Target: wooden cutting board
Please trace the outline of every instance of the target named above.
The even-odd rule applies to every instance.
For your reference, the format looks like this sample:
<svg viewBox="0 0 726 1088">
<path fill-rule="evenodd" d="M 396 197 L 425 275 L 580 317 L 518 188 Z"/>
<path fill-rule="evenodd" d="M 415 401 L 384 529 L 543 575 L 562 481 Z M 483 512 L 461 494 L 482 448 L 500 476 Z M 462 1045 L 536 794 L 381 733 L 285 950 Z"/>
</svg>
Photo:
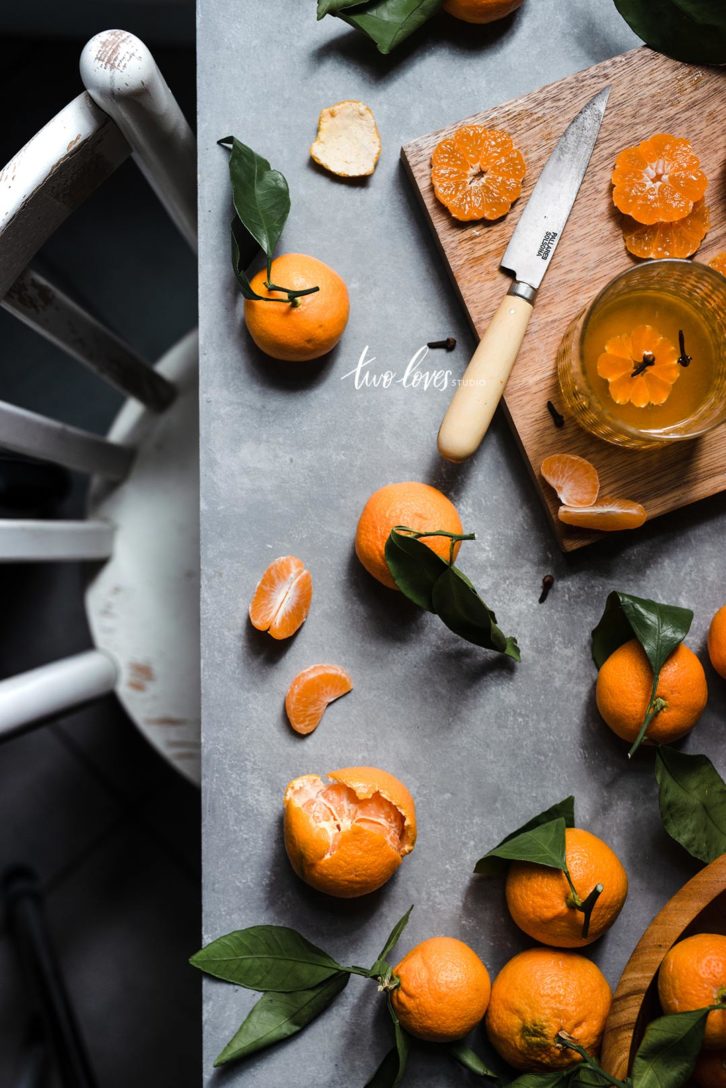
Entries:
<svg viewBox="0 0 726 1088">
<path fill-rule="evenodd" d="M 547 400 L 562 408 L 555 363 L 557 348 L 570 321 L 611 278 L 635 262 L 624 249 L 618 214 L 611 201 L 610 173 L 616 153 L 660 130 L 690 137 L 710 182 L 706 197 L 711 213 L 711 228 L 696 258 L 706 261 L 726 246 L 726 72 L 681 64 L 642 47 L 590 68 L 530 94 L 404 145 L 401 154 L 473 327 L 480 337 L 508 285 L 509 276 L 497 268 L 507 243 L 546 160 L 569 121 L 596 92 L 609 84 L 611 92 L 595 152 L 556 254 L 544 280 L 524 344 L 505 392 L 504 408 L 534 477 L 562 549 L 569 552 L 603 536 L 563 526 L 557 519 L 557 499 L 540 477 L 538 467 L 545 456 L 557 452 L 574 452 L 591 460 L 599 469 L 603 494 L 639 500 L 652 518 L 726 489 L 726 424 L 701 439 L 643 452 L 622 449 L 591 436 L 570 419 L 557 430 L 546 408 Z M 430 179 L 430 159 L 433 146 L 465 122 L 505 129 L 523 151 L 529 168 L 522 195 L 508 216 L 495 223 L 458 224 L 435 198 Z"/>
</svg>

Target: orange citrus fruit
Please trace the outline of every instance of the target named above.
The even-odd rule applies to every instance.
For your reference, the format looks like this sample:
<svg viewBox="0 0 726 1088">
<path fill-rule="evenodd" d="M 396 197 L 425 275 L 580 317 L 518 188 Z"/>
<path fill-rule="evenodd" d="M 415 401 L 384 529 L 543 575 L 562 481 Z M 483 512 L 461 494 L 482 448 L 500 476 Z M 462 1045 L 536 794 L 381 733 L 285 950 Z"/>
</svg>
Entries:
<svg viewBox="0 0 726 1088">
<path fill-rule="evenodd" d="M 699 1057 L 694 1070 L 693 1079 L 699 1088 L 726 1088 L 726 1050 L 716 1050 L 712 1051 L 703 1051 Z"/>
<path fill-rule="evenodd" d="M 415 804 L 407 788 L 394 776 L 380 769 L 366 766 L 344 768 L 329 773 L 324 779 L 314 773 L 301 776 L 288 783 L 284 797 L 284 842 L 293 869 L 301 879 L 318 890 L 337 897 L 350 898 L 367 894 L 379 888 L 395 873 L 404 857 L 413 850 L 416 839 Z"/>
<path fill-rule="evenodd" d="M 666 1014 L 690 1011 L 721 1003 L 726 1003 L 726 935 L 709 933 L 698 933 L 675 944 L 667 953 L 662 962 L 658 976 L 658 992 L 662 1008 Z M 726 1008 L 722 1011 L 712 1011 L 707 1018 L 704 1039 L 704 1048 L 711 1050 L 726 1048 Z"/>
<path fill-rule="evenodd" d="M 609 656 L 599 670 L 596 687 L 596 702 L 601 715 L 610 728 L 621 738 L 630 742 L 635 740 L 644 720 L 650 700 L 653 680 L 653 672 L 644 650 L 635 638 L 622 645 Z M 655 715 L 648 728 L 645 739 L 657 744 L 675 742 L 694 727 L 706 705 L 708 693 L 704 670 L 698 658 L 687 646 L 681 642 L 670 655 L 661 669 L 656 694 L 667 705 Z"/>
<path fill-rule="evenodd" d="M 683 218 L 673 222 L 659 222 L 648 225 L 639 223 L 630 217 L 626 217 L 623 227 L 623 235 L 626 249 L 635 256 L 646 259 L 688 258 L 697 251 L 710 226 L 708 207 L 702 199 L 695 203 L 691 212 Z"/>
<path fill-rule="evenodd" d="M 440 141 L 434 149 L 432 156 L 432 182 L 435 194 L 455 218 L 463 222 L 482 219 L 495 220 L 507 214 L 515 200 L 520 196 L 526 169 L 524 158 L 507 132 L 470 125 L 458 128 L 452 135 Z"/>
<path fill-rule="evenodd" d="M 286 713 L 291 726 L 298 734 L 305 735 L 314 731 L 320 722 L 329 703 L 352 691 L 352 680 L 345 670 L 336 665 L 318 664 L 305 669 L 294 678 L 287 691 L 285 702 Z"/>
<path fill-rule="evenodd" d="M 613 190 L 613 201 L 618 209 L 642 224 L 677 221 L 691 212 L 695 203 L 703 197 L 707 186 L 707 179 L 700 167 L 700 161 L 687 139 L 667 134 L 655 134 L 638 145 L 626 148 L 617 155 L 612 176 Z"/>
<path fill-rule="evenodd" d="M 308 615 L 312 596 L 312 576 L 300 559 L 294 556 L 284 556 L 277 559 L 266 569 L 256 587 L 249 608 L 250 621 L 257 630 L 265 631 L 277 640 L 286 639 L 297 631 Z"/>
<path fill-rule="evenodd" d="M 726 275 L 726 251 L 722 251 L 718 253 L 708 262 L 709 266 L 720 272 L 724 275 Z"/>
<path fill-rule="evenodd" d="M 510 863 L 505 888 L 507 905 L 514 922 L 529 936 L 546 945 L 569 948 L 585 946 L 599 938 L 615 921 L 627 897 L 628 881 L 624 867 L 608 845 L 590 832 L 577 828 L 566 828 L 566 862 L 577 895 L 582 902 L 599 883 L 602 889 L 591 914 L 588 937 L 583 937 L 584 916 L 578 909 L 566 876 L 562 871 L 526 862 Z"/>
<path fill-rule="evenodd" d="M 589 506 L 596 502 L 600 486 L 599 476 L 595 467 L 587 460 L 577 455 L 566 453 L 550 455 L 542 461 L 539 472 L 556 492 L 561 502 L 569 506 Z"/>
<path fill-rule="evenodd" d="M 447 13 L 465 22 L 477 24 L 485 24 L 507 16 L 521 6 L 522 0 L 445 0 L 443 8 Z"/>
<path fill-rule="evenodd" d="M 393 589 L 397 588 L 385 561 L 385 546 L 392 528 L 401 525 L 419 532 L 441 530 L 461 535 L 463 528 L 457 510 L 445 495 L 432 486 L 417 482 L 404 482 L 386 485 L 372 494 L 364 507 L 356 529 L 355 548 L 359 560 L 370 574 L 383 584 Z M 448 562 L 451 541 L 445 537 L 424 537 L 421 541 Z M 457 540 L 454 547 L 454 558 L 458 552 L 460 544 Z"/>
<path fill-rule="evenodd" d="M 711 621 L 708 634 L 708 652 L 712 666 L 721 677 L 726 678 L 726 604 L 716 612 Z"/>
<path fill-rule="evenodd" d="M 284 361 L 303 362 L 316 359 L 326 354 L 338 343 L 347 324 L 349 313 L 349 298 L 345 282 L 332 268 L 314 257 L 293 253 L 279 256 L 272 262 L 270 283 L 294 291 L 316 286 L 320 290 L 296 299 L 294 305 L 286 301 L 287 296 L 281 291 L 271 291 L 264 285 L 268 275 L 265 269 L 259 271 L 251 280 L 252 289 L 263 298 L 286 300 L 278 302 L 244 300 L 244 316 L 248 331 L 259 348 L 273 358 Z"/>
<path fill-rule="evenodd" d="M 577 527 L 602 531 L 616 531 L 639 528 L 647 520 L 647 512 L 641 504 L 631 500 L 611 497 L 601 497 L 598 502 L 590 506 L 583 507 L 569 506 L 561 506 L 558 511 L 558 519 L 566 524 Z"/>
<path fill-rule="evenodd" d="M 394 967 L 393 974 L 400 982 L 391 994 L 391 1004 L 403 1028 L 420 1039 L 436 1042 L 447 1042 L 462 1038 L 480 1022 L 486 1012 L 491 990 L 490 978 L 485 966 L 476 953 L 464 942 L 450 937 L 433 937 L 417 945 Z"/>
<path fill-rule="evenodd" d="M 492 1044 L 504 1060 L 518 1070 L 537 1072 L 566 1068 L 582 1060 L 574 1051 L 561 1045 L 556 1038 L 559 1032 L 565 1032 L 590 1053 L 597 1053 L 611 1002 L 611 990 L 599 968 L 591 961 L 576 953 L 543 948 L 533 948 L 517 955 L 504 966 L 494 981 L 486 1021 L 487 1033 Z"/>
<path fill-rule="evenodd" d="M 673 384 L 679 379 L 681 368 L 677 362 L 679 353 L 675 345 L 651 325 L 644 324 L 634 327 L 631 332 L 618 335 L 608 340 L 597 361 L 597 374 L 607 380 L 609 394 L 617 404 L 632 404 L 639 408 L 652 404 L 661 405 L 669 398 Z"/>
</svg>

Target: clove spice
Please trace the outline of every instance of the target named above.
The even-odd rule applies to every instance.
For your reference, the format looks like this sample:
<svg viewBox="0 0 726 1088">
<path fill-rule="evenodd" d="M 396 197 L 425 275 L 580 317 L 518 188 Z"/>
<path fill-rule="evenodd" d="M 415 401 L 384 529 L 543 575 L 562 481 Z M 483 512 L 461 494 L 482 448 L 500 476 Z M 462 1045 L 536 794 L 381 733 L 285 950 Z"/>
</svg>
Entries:
<svg viewBox="0 0 726 1088">
<path fill-rule="evenodd" d="M 438 341 L 427 342 L 427 347 L 430 349 L 444 349 L 448 352 L 453 351 L 456 346 L 456 339 L 452 337 L 447 337 L 446 339 Z"/>
<path fill-rule="evenodd" d="M 684 330 L 679 330 L 678 334 L 679 348 L 680 354 L 678 360 L 677 359 L 678 364 L 685 368 L 689 366 L 692 361 L 692 357 L 686 353 L 685 345 Z"/>
<path fill-rule="evenodd" d="M 554 423 L 557 428 L 561 428 L 564 426 L 565 420 L 561 413 L 556 408 L 552 401 L 548 400 L 546 405 L 547 409 L 551 416 Z"/>
<path fill-rule="evenodd" d="M 546 574 L 542 580 L 542 589 L 538 600 L 540 604 L 545 602 L 555 582 L 555 577 L 551 574 Z"/>
<path fill-rule="evenodd" d="M 654 365 L 656 361 L 654 354 L 651 352 L 645 352 L 642 357 L 642 361 L 635 366 L 631 374 L 631 378 L 634 378 L 644 373 L 647 368 Z"/>
</svg>

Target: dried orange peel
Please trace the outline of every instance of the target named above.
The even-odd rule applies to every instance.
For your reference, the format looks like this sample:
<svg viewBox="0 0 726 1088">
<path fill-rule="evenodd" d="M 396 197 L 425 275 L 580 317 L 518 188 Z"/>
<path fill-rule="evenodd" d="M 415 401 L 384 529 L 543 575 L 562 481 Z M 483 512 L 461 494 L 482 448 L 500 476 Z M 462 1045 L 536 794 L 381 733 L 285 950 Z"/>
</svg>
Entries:
<svg viewBox="0 0 726 1088">
<path fill-rule="evenodd" d="M 688 139 L 663 133 L 654 135 L 637 145 L 626 148 L 617 155 L 612 176 L 614 203 L 619 210 L 642 224 L 672 222 L 682 219 L 692 211 L 694 204 L 704 196 L 708 182 L 706 176 L 700 168 L 700 161 Z"/>
<path fill-rule="evenodd" d="M 635 407 L 642 408 L 651 405 L 663 405 L 668 398 L 673 385 L 680 376 L 677 348 L 653 326 L 645 324 L 636 327 L 629 333 L 621 334 L 610 339 L 597 360 L 597 374 L 607 381 L 610 396 L 618 404 L 632 403 Z"/>
<path fill-rule="evenodd" d="M 299 877 L 317 890 L 340 898 L 352 898 L 373 892 L 387 882 L 414 847 L 416 840 L 416 818 L 414 801 L 406 787 L 390 773 L 377 768 L 364 766 L 345 768 L 331 772 L 324 777 L 314 774 L 300 776 L 289 783 L 284 796 L 284 842 L 292 867 Z"/>
<path fill-rule="evenodd" d="M 307 618 L 312 598 L 312 576 L 300 559 L 294 556 L 282 556 L 272 562 L 264 572 L 255 589 L 249 608 L 250 621 L 256 629 L 267 632 L 274 639 L 281 640 L 292 636 Z"/>
<path fill-rule="evenodd" d="M 287 692 L 285 702 L 286 713 L 292 729 L 298 734 L 307 735 L 317 728 L 329 704 L 351 691 L 353 686 L 351 678 L 347 672 L 339 666 L 326 664 L 316 664 L 300 672 L 292 681 Z"/>
<path fill-rule="evenodd" d="M 373 112 L 366 104 L 356 100 L 344 100 L 320 111 L 316 138 L 310 149 L 310 155 L 316 163 L 331 173 L 344 178 L 355 178 L 368 176 L 373 174 L 381 152 L 381 140 Z"/>
<path fill-rule="evenodd" d="M 691 212 L 683 218 L 674 222 L 660 222 L 648 225 L 639 223 L 630 217 L 625 217 L 623 225 L 623 235 L 626 248 L 634 256 L 645 259 L 688 258 L 696 252 L 707 233 L 710 225 L 709 211 L 703 199 L 695 203 Z"/>
<path fill-rule="evenodd" d="M 516 148 L 510 135 L 505 131 L 470 125 L 461 127 L 435 147 L 432 156 L 432 182 L 437 199 L 460 221 L 495 220 L 507 214 L 515 200 L 520 196 L 526 169 L 525 160 L 520 150 Z"/>
</svg>

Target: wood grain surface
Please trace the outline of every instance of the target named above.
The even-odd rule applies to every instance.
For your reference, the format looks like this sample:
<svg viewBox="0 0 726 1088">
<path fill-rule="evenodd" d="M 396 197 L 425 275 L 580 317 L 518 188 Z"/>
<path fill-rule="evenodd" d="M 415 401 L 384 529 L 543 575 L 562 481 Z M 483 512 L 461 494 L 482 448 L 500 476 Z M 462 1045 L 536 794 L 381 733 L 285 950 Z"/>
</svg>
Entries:
<svg viewBox="0 0 726 1088">
<path fill-rule="evenodd" d="M 610 176 L 614 159 L 619 150 L 660 130 L 690 137 L 710 182 L 706 197 L 711 213 L 711 227 L 697 258 L 705 261 L 726 247 L 726 127 L 723 123 L 726 86 L 726 72 L 681 64 L 642 47 L 573 75 L 533 93 L 465 120 L 507 130 L 525 155 L 528 171 L 521 197 L 507 217 L 494 223 L 458 224 L 435 198 L 430 179 L 430 152 L 440 139 L 452 133 L 462 121 L 403 146 L 402 156 L 473 327 L 480 337 L 511 279 L 497 266 L 544 163 L 567 124 L 596 92 L 609 84 L 611 92 L 597 146 L 558 249 L 543 283 L 525 342 L 505 392 L 504 408 L 536 482 L 562 549 L 568 552 L 601 537 L 564 526 L 557 520 L 557 498 L 539 478 L 538 467 L 544 457 L 555 452 L 575 452 L 592 460 L 600 472 L 603 493 L 642 501 L 652 518 L 726 489 L 726 424 L 701 439 L 642 452 L 623 449 L 593 437 L 569 418 L 562 429 L 556 429 L 545 407 L 548 399 L 562 408 L 555 363 L 557 348 L 570 321 L 611 278 L 635 262 L 625 251 L 617 212 L 611 202 Z"/>
<path fill-rule="evenodd" d="M 631 1063 L 648 1023 L 661 1014 L 657 993 L 657 973 L 667 951 L 681 938 L 699 932 L 726 933 L 726 853 L 702 870 L 677 892 L 653 920 L 638 943 L 625 968 L 615 993 L 602 1044 L 601 1061 L 604 1069 L 613 1076 L 624 1078 L 630 1071 Z"/>
</svg>

